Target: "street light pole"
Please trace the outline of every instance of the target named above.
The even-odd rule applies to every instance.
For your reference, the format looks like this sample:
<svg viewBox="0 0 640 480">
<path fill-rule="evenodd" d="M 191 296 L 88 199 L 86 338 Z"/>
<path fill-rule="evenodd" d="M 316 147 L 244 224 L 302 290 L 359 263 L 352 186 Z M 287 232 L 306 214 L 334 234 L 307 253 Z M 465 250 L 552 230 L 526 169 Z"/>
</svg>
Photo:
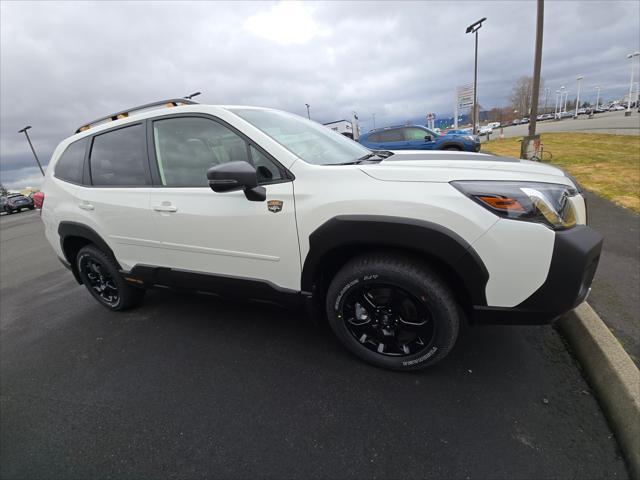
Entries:
<svg viewBox="0 0 640 480">
<path fill-rule="evenodd" d="M 307 111 L 308 117 L 309 120 L 310 118 L 310 105 L 306 103 L 305 103 Z"/>
<path fill-rule="evenodd" d="M 547 105 L 548 97 L 550 93 L 551 89 L 548 87 L 546 87 L 545 90 L 545 101 L 543 111 L 544 114 L 546 114 Z"/>
<path fill-rule="evenodd" d="M 474 73 L 474 91 L 473 110 L 472 115 L 473 127 L 472 125 L 474 135 L 478 134 L 477 133 L 477 114 L 478 116 L 477 107 L 477 83 L 478 61 L 478 30 L 482 27 L 482 23 L 487 19 L 485 17 L 472 24 L 468 26 L 465 33 L 475 33 L 475 50 Z"/>
<path fill-rule="evenodd" d="M 559 100 L 560 90 L 556 90 L 555 93 L 556 93 L 555 98 L 554 117 L 554 119 L 557 119 L 558 114 L 558 110 Z"/>
<path fill-rule="evenodd" d="M 33 128 L 29 125 L 18 131 L 18 133 L 24 133 L 27 139 L 34 156 L 37 164 L 43 176 L 45 175 L 44 171 L 33 146 L 29 136 L 27 130 Z"/>
<path fill-rule="evenodd" d="M 596 104 L 595 109 L 597 110 L 599 105 L 600 87 L 601 86 L 597 86 L 595 87 L 597 90 Z"/>
<path fill-rule="evenodd" d="M 577 90 L 576 105 L 574 118 L 577 118 L 578 114 L 579 104 L 581 81 L 584 77 L 581 75 L 577 77 Z"/>
<path fill-rule="evenodd" d="M 563 110 L 564 113 L 567 113 L 567 108 L 568 94 L 568 90 L 565 91 L 565 96 Z"/>
<path fill-rule="evenodd" d="M 634 57 L 640 56 L 640 51 L 638 51 L 627 55 L 627 58 L 631 60 L 631 74 L 629 90 L 628 102 L 627 109 L 625 112 L 625 116 L 631 116 L 631 100 L 633 87 L 634 65 Z"/>
</svg>

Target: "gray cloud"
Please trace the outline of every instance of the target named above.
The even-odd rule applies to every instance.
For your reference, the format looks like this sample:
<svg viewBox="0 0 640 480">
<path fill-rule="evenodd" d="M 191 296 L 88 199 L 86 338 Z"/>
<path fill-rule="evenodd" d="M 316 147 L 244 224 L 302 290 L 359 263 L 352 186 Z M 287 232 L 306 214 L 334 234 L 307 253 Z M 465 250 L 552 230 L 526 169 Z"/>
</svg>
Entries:
<svg viewBox="0 0 640 480">
<path fill-rule="evenodd" d="M 473 81 L 473 38 L 463 32 L 466 26 L 484 15 L 489 18 L 480 32 L 479 79 L 479 102 L 486 107 L 507 105 L 511 86 L 520 75 L 531 75 L 535 32 L 535 1 L 468 2 L 335 2 L 280 5 L 273 3 L 140 2 L 62 3 L 3 2 L 0 7 L 0 174 L 5 185 L 20 186 L 37 181 L 38 174 L 24 137 L 15 132 L 30 123 L 34 144 L 45 164 L 58 142 L 73 132 L 81 123 L 128 106 L 202 90 L 201 101 L 207 103 L 264 105 L 305 114 L 304 103 L 311 103 L 312 118 L 324 122 L 349 116 L 352 110 L 359 112 L 363 128 L 371 128 L 371 113 L 375 113 L 377 126 L 419 117 L 432 110 L 440 115 L 451 114 L 455 86 Z M 565 84 L 575 94 L 575 75 L 585 75 L 583 95 L 588 99 L 595 96 L 594 84 L 602 85 L 605 98 L 622 98 L 628 87 L 629 63 L 625 54 L 639 49 L 640 9 L 637 2 L 547 1 L 542 75 L 553 90 Z"/>
</svg>

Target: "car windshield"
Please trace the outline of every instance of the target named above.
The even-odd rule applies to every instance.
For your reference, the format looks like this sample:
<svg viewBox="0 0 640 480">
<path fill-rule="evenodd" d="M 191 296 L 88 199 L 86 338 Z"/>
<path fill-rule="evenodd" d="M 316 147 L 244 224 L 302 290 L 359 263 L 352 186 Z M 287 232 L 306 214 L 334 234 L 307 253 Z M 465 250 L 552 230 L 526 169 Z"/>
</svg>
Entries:
<svg viewBox="0 0 640 480">
<path fill-rule="evenodd" d="M 293 114 L 276 110 L 237 108 L 230 110 L 272 138 L 307 163 L 318 165 L 340 164 L 354 162 L 372 152 L 358 143 L 322 125 Z"/>
</svg>

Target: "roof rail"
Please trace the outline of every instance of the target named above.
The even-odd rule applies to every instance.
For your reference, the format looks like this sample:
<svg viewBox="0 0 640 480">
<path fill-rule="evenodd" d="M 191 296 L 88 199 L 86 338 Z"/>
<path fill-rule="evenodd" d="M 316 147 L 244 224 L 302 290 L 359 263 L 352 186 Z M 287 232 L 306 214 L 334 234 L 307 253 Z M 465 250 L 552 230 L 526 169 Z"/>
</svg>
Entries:
<svg viewBox="0 0 640 480">
<path fill-rule="evenodd" d="M 76 134 L 87 130 L 96 125 L 109 121 L 113 121 L 128 117 L 131 113 L 156 107 L 172 107 L 180 105 L 190 105 L 199 103 L 192 100 L 184 98 L 174 98 L 155 102 L 131 108 L 105 116 L 83 125 L 75 131 Z"/>
</svg>

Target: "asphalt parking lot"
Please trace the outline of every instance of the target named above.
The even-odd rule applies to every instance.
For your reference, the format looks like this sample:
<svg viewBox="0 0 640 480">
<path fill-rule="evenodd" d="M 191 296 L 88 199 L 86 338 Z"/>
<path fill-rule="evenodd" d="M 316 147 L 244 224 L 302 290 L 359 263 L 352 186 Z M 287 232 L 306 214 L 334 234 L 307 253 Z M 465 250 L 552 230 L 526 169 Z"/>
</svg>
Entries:
<svg viewBox="0 0 640 480">
<path fill-rule="evenodd" d="M 551 327 L 484 327 L 464 329 L 450 358 L 430 370 L 407 374 L 389 372 L 365 365 L 346 352 L 327 330 L 311 325 L 302 313 L 251 303 L 225 302 L 215 297 L 152 291 L 138 310 L 112 314 L 96 303 L 59 263 L 44 238 L 37 211 L 0 217 L 0 476 L 4 479 L 63 478 L 197 478 L 322 478 L 628 478 L 616 441 L 593 395 L 557 332 Z"/>
<path fill-rule="evenodd" d="M 624 111 L 615 111 L 596 114 L 591 120 L 587 115 L 580 115 L 577 119 L 567 118 L 558 121 L 550 120 L 543 121 L 536 124 L 536 129 L 537 133 L 567 132 L 581 132 L 600 133 L 624 135 L 640 135 L 640 114 L 635 111 L 633 111 L 631 116 L 625 118 Z M 503 129 L 504 138 L 522 137 L 528 135 L 528 124 L 508 126 Z M 490 137 L 495 140 L 500 134 L 500 128 L 494 130 Z M 481 139 L 486 142 L 486 135 Z"/>
</svg>

